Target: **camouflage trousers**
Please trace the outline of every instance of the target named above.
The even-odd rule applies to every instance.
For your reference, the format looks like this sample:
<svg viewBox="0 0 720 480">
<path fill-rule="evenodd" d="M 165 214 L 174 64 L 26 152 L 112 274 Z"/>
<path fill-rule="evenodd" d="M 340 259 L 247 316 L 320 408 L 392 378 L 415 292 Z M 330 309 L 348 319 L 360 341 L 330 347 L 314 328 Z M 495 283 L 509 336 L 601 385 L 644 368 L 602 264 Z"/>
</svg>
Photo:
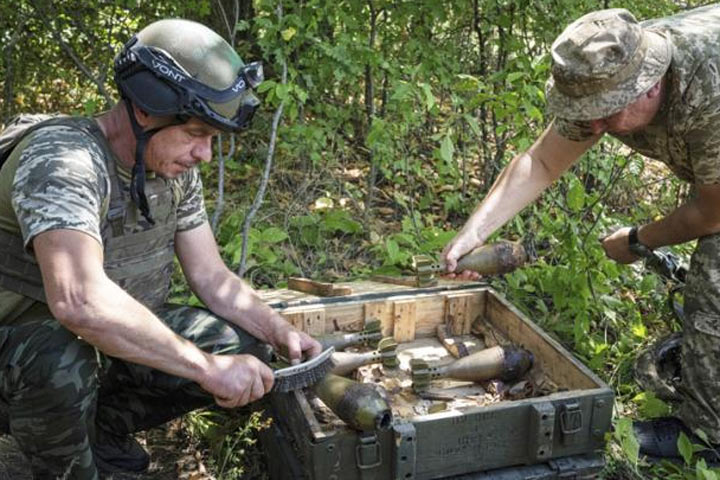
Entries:
<svg viewBox="0 0 720 480">
<path fill-rule="evenodd" d="M 146 367 L 102 355 L 93 347 L 64 328 L 48 314 L 46 318 L 34 318 L 30 322 L 0 328 L 0 430 L 4 426 L 17 441 L 21 449 L 30 461 L 34 479 L 56 479 L 90 480 L 99 478 L 92 452 L 92 443 L 104 434 L 124 435 L 156 426 L 190 411 L 213 403 L 213 398 L 193 382 Z M 253 353 L 259 347 L 256 339 L 239 328 L 203 309 L 168 305 L 156 314 L 174 331 L 207 352 L 232 354 Z"/>
<path fill-rule="evenodd" d="M 684 306 L 685 316 L 683 328 L 682 355 L 682 380 L 678 389 L 681 401 L 677 415 L 691 428 L 703 430 L 713 442 L 720 443 L 720 233 L 699 239 L 697 247 L 693 255 L 687 278 L 684 296 Z"/>
</svg>

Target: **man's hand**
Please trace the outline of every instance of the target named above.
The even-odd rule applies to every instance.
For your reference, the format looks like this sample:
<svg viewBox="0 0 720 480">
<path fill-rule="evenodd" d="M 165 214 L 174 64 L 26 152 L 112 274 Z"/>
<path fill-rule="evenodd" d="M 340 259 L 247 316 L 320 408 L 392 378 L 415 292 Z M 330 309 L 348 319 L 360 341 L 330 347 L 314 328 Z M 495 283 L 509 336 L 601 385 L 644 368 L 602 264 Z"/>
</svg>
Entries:
<svg viewBox="0 0 720 480">
<path fill-rule="evenodd" d="M 639 259 L 639 257 L 632 253 L 629 248 L 629 233 L 631 229 L 630 227 L 624 227 L 614 232 L 601 240 L 602 247 L 608 257 L 622 264 L 629 264 Z"/>
<path fill-rule="evenodd" d="M 275 330 L 270 340 L 273 346 L 277 349 L 283 346 L 286 348 L 288 358 L 293 365 L 300 363 L 304 359 L 309 359 L 321 353 L 322 347 L 320 343 L 305 333 L 297 330 L 284 320 Z"/>
<path fill-rule="evenodd" d="M 261 361 L 252 355 L 210 355 L 210 371 L 200 383 L 201 387 L 213 395 L 217 404 L 225 408 L 231 408 L 240 407 L 259 399 L 270 391 L 274 382 L 274 375 L 271 369 Z"/>
<path fill-rule="evenodd" d="M 476 280 L 481 276 L 476 272 L 471 271 L 455 272 L 458 260 L 463 256 L 483 244 L 476 232 L 463 230 L 448 243 L 441 254 L 441 258 L 445 263 L 448 278 L 452 278 L 470 280 Z"/>
</svg>

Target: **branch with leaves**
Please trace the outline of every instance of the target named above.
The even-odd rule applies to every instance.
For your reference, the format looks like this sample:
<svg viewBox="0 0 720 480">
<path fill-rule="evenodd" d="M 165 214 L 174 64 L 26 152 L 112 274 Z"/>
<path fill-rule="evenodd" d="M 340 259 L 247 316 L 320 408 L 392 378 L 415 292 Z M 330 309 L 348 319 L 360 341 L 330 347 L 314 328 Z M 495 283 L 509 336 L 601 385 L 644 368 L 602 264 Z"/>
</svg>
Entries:
<svg viewBox="0 0 720 480">
<path fill-rule="evenodd" d="M 59 17 L 54 10 L 50 7 L 50 11 L 45 10 L 38 5 L 35 1 L 32 5 L 45 26 L 51 34 L 53 38 L 61 48 L 77 67 L 96 87 L 98 91 L 104 98 L 108 106 L 114 105 L 114 100 L 105 87 L 105 81 L 106 77 L 104 72 L 95 75 L 91 70 L 81 59 L 77 53 L 63 38 L 61 34 L 61 27 L 56 24 Z"/>
<path fill-rule="evenodd" d="M 268 151 L 262 177 L 258 191 L 250 208 L 244 220 L 242 234 L 243 239 L 240 264 L 238 270 L 238 275 L 242 277 L 245 273 L 248 248 L 248 242 L 250 227 L 253 219 L 262 204 L 269 179 L 270 174 L 272 167 L 279 124 L 282 116 L 285 103 L 285 99 L 282 99 L 274 114 Z M 287 85 L 287 61 L 283 56 L 282 61 L 282 85 Z M 282 21 L 283 11 L 282 2 L 278 2 L 276 12 L 279 25 Z"/>
</svg>

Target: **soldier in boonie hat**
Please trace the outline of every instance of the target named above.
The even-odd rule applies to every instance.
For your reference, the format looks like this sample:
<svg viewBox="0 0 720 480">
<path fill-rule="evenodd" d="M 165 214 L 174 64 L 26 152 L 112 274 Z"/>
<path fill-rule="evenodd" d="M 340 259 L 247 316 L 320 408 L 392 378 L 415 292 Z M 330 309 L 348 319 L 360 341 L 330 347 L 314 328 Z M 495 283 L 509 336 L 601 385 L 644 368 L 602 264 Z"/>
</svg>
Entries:
<svg viewBox="0 0 720 480">
<path fill-rule="evenodd" d="M 693 184 L 698 195 L 662 219 L 640 226 L 622 228 L 601 240 L 607 256 L 623 264 L 658 255 L 651 249 L 698 239 L 684 290 L 684 319 L 681 346 L 677 417 L 668 417 L 633 423 L 641 453 L 649 457 L 681 457 L 676 441 L 682 432 L 696 444 L 706 444 L 692 433 L 701 428 L 712 444 L 698 455 L 716 461 L 720 458 L 720 364 L 717 360 L 720 348 L 720 117 L 720 3 L 666 17 L 640 22 L 626 9 L 610 9 L 587 14 L 569 25 L 551 46 L 551 77 L 547 83 L 547 110 L 556 117 L 530 149 L 518 155 L 510 163 L 457 236 L 446 246 L 443 256 L 450 273 L 455 270 L 459 258 L 484 243 L 489 236 L 534 199 L 607 132 L 637 152 L 666 164 L 679 178 Z M 648 377 L 641 361 L 636 369 L 640 380 Z M 472 273 L 461 272 L 460 277 L 472 278 Z"/>
<path fill-rule="evenodd" d="M 574 120 L 589 120 L 607 117 L 620 111 L 656 84 L 667 71 L 671 58 L 671 46 L 669 40 L 659 32 L 643 28 L 631 13 L 624 9 L 611 9 L 588 14 L 573 22 L 552 44 L 552 76 L 547 83 L 547 96 L 548 110 L 559 117 Z"/>
</svg>

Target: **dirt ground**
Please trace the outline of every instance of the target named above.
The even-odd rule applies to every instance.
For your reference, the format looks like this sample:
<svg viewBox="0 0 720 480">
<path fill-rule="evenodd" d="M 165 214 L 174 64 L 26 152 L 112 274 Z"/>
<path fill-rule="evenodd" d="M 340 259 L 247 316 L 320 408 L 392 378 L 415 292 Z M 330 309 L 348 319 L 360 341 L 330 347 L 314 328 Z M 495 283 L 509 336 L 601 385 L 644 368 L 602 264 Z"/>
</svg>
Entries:
<svg viewBox="0 0 720 480">
<path fill-rule="evenodd" d="M 162 427 L 138 434 L 136 438 L 150 451 L 151 463 L 148 471 L 142 474 L 114 474 L 101 477 L 105 480 L 214 480 L 213 476 L 209 474 L 202 460 L 201 452 L 197 450 L 190 444 L 180 428 L 180 419 Z M 18 449 L 16 442 L 9 436 L 0 436 L 0 480 L 32 480 L 27 459 L 23 455 Z"/>
</svg>

